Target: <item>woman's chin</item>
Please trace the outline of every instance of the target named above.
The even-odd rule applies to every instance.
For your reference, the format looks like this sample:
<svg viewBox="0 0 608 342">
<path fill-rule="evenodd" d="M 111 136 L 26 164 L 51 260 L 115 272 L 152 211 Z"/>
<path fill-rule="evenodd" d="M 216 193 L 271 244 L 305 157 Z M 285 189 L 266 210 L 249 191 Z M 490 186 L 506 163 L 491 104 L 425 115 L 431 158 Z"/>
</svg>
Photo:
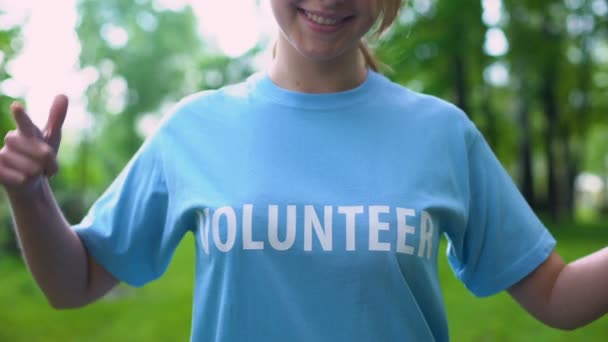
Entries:
<svg viewBox="0 0 608 342">
<path fill-rule="evenodd" d="M 334 48 L 326 48 L 328 49 L 320 48 L 316 48 L 312 49 L 298 49 L 301 55 L 310 60 L 314 62 L 324 62 L 322 63 L 329 62 L 335 60 L 340 60 L 345 57 L 345 53 Z"/>
</svg>

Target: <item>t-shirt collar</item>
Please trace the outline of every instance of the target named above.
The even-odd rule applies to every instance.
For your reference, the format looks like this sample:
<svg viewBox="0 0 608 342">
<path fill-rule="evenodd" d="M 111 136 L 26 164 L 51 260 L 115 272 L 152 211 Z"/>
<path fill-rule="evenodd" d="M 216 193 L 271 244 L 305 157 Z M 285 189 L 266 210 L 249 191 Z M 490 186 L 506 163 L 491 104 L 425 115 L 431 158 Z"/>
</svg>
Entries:
<svg viewBox="0 0 608 342">
<path fill-rule="evenodd" d="M 275 84 L 269 76 L 267 70 L 260 71 L 251 76 L 248 81 L 254 92 L 270 101 L 284 105 L 298 108 L 321 109 L 344 107 L 349 107 L 363 100 L 368 99 L 372 96 L 373 90 L 377 88 L 373 85 L 380 81 L 383 76 L 370 69 L 363 83 L 356 87 L 345 91 L 330 93 L 306 93 L 289 90 L 282 88 Z"/>
</svg>

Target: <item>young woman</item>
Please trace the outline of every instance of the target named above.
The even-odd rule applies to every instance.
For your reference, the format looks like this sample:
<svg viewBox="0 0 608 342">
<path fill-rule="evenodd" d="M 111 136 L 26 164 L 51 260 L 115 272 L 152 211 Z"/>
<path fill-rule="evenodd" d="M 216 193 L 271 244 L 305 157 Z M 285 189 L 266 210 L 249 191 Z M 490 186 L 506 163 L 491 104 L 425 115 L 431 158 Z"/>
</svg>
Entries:
<svg viewBox="0 0 608 342">
<path fill-rule="evenodd" d="M 457 108 L 433 97 L 418 94 L 393 83 L 373 70 L 375 66 L 361 40 L 378 20 L 380 31 L 391 25 L 401 4 L 401 0 L 270 0 L 281 31 L 270 68 L 237 85 L 193 95 L 176 106 L 155 135 L 148 140 L 81 223 L 71 228 L 57 206 L 46 178 L 57 170 L 55 155 L 59 145 L 61 125 L 67 112 L 67 99 L 59 95 L 51 109 L 48 125 L 42 132 L 33 125 L 20 105 L 12 106 L 17 130 L 8 134 L 0 154 L 0 180 L 8 192 L 25 259 L 51 304 L 58 308 L 79 307 L 97 299 L 121 281 L 138 287 L 162 275 L 183 235 L 191 231 L 196 237 L 196 268 L 192 336 L 193 341 L 448 341 L 448 328 L 436 268 L 439 238 L 444 232 L 450 241 L 448 257 L 457 275 L 475 295 L 485 296 L 506 290 L 533 315 L 550 326 L 567 329 L 579 327 L 605 314 L 608 309 L 608 248 L 568 265 L 553 251 L 556 242 L 526 204 L 474 125 Z"/>
</svg>

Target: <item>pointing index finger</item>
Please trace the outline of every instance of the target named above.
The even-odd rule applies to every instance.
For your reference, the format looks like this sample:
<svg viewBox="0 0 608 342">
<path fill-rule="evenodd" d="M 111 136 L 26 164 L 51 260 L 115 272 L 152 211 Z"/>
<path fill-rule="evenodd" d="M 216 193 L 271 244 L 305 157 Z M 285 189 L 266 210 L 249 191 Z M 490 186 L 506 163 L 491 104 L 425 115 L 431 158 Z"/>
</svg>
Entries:
<svg viewBox="0 0 608 342">
<path fill-rule="evenodd" d="M 32 121 L 25 111 L 23 105 L 17 102 L 15 102 L 11 105 L 11 109 L 13 116 L 15 122 L 18 130 L 23 134 L 30 137 L 40 137 L 40 131 Z"/>
</svg>

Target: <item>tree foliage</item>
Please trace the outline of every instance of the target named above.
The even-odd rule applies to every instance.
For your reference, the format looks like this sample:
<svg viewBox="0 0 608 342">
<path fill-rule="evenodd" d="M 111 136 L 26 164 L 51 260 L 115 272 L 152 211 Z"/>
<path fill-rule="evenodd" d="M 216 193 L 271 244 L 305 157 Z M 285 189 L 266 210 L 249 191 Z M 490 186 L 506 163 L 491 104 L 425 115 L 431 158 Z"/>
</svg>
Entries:
<svg viewBox="0 0 608 342">
<path fill-rule="evenodd" d="M 13 59 L 18 52 L 21 33 L 19 27 L 14 27 L 0 31 L 0 84 L 10 79 L 11 76 L 6 69 L 7 64 Z M 5 202 L 3 197 L 0 201 L 0 256 L 5 253 L 14 255 L 18 253 L 16 240 L 12 228 L 12 221 L 8 206 Z M 10 105 L 15 99 L 0 92 L 0 135 L 5 136 L 8 131 L 14 129 L 14 125 L 9 114 L 9 109 Z"/>
<path fill-rule="evenodd" d="M 95 80 L 87 90 L 88 110 L 94 117 L 94 126 L 83 132 L 74 162 L 57 181 L 64 190 L 62 200 L 73 210 L 67 210 L 70 216 L 76 221 L 99 192 L 106 187 L 140 146 L 145 135 L 145 128 L 153 125 L 168 107 L 186 95 L 209 88 L 214 88 L 242 79 L 251 72 L 249 61 L 254 52 L 237 59 L 231 59 L 213 50 L 202 41 L 197 29 L 197 19 L 189 5 L 178 11 L 160 8 L 154 1 L 145 0 L 135 1 L 110 0 L 106 1 L 81 0 L 78 7 L 80 16 L 77 31 L 82 47 L 80 58 L 81 67 L 95 76 Z"/>
<path fill-rule="evenodd" d="M 593 151 L 593 155 L 608 155 L 608 147 L 598 148 L 589 131 L 597 132 L 600 124 L 608 119 L 608 80 L 607 68 L 608 59 L 606 6 L 595 0 L 558 1 L 554 0 L 504 1 L 490 1 L 468 0 L 456 2 L 432 0 L 411 0 L 402 12 L 401 19 L 392 33 L 379 43 L 378 52 L 382 59 L 392 67 L 391 78 L 414 89 L 433 94 L 457 104 L 476 122 L 507 168 L 513 173 L 528 201 L 539 209 L 545 209 L 555 217 L 572 216 L 574 192 L 574 178 L 582 169 L 591 167 L 598 171 L 603 171 L 596 158 L 582 159 L 586 151 Z M 508 52 L 503 55 L 492 55 L 485 48 L 489 33 L 497 30 L 505 34 L 508 42 Z M 488 6 L 502 4 L 501 20 L 497 22 L 483 21 L 483 5 Z M 508 83 L 498 83 L 492 80 L 491 73 L 497 64 L 508 70 Z M 587 159 L 592 165 L 582 165 Z"/>
<path fill-rule="evenodd" d="M 20 44 L 20 30 L 17 26 L 9 29 L 0 30 L 0 83 L 4 82 L 11 78 L 11 77 L 6 68 L 9 63 L 15 56 L 18 51 Z M 0 115 L 0 132 L 3 136 L 8 131 L 14 127 L 9 115 Z M 15 99 L 0 92 L 0 107 L 5 114 L 11 103 Z"/>
</svg>

